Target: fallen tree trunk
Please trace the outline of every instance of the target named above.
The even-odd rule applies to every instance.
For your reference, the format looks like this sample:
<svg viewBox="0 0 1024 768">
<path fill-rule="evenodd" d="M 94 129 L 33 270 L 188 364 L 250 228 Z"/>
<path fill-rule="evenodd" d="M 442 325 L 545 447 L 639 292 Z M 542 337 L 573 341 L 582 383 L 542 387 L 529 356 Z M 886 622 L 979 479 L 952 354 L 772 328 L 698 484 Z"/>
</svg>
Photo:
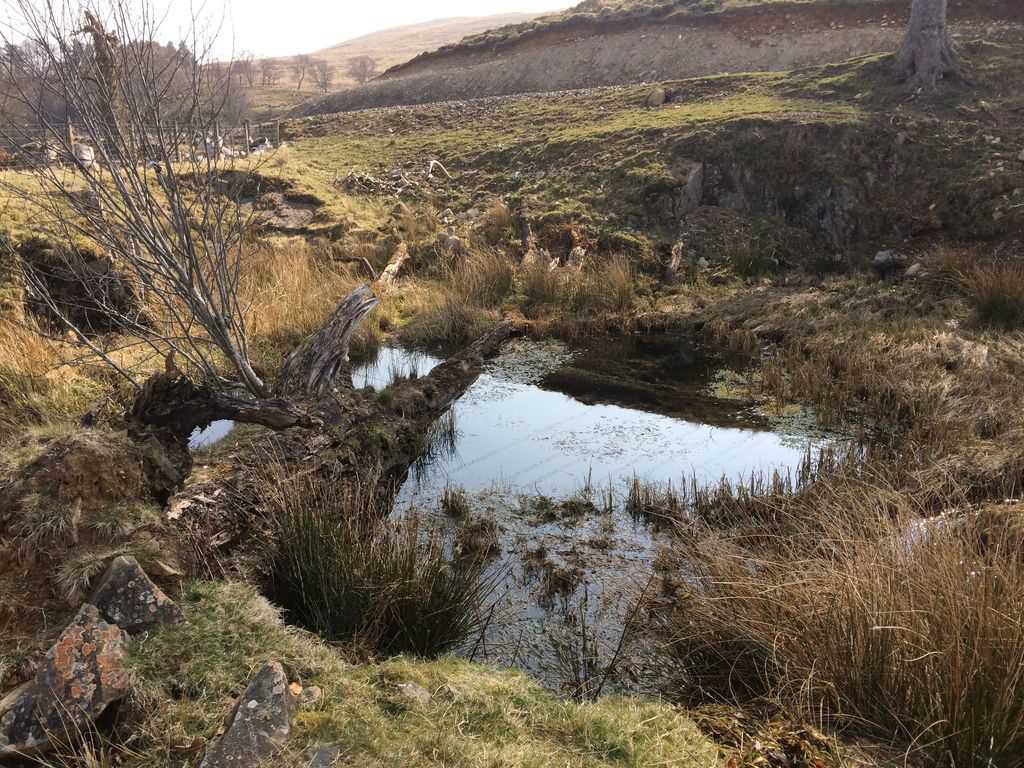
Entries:
<svg viewBox="0 0 1024 768">
<path fill-rule="evenodd" d="M 407 244 L 403 241 L 398 247 L 396 251 L 379 277 L 376 282 L 376 286 L 381 292 L 385 293 L 392 289 L 403 267 L 410 257 Z"/>
<path fill-rule="evenodd" d="M 180 483 L 192 469 L 186 442 L 194 430 L 220 418 L 265 426 L 273 430 L 258 435 L 234 452 L 231 464 L 213 481 L 193 485 L 170 500 L 177 526 L 196 554 L 192 564 L 208 574 L 216 572 L 212 564 L 230 560 L 233 552 L 261 542 L 261 469 L 269 459 L 286 465 L 288 473 L 314 473 L 330 482 L 343 482 L 370 474 L 378 479 L 377 494 L 387 500 L 427 448 L 432 425 L 476 381 L 484 363 L 515 330 L 510 323 L 496 327 L 423 377 L 395 382 L 385 398 L 372 391 L 356 390 L 351 383 L 347 352 L 352 333 L 378 300 L 365 285 L 344 299 L 321 331 L 304 341 L 285 361 L 272 399 L 241 398 L 198 385 L 174 371 L 153 377 L 144 387 L 129 415 L 129 430 L 142 445 L 159 441 L 175 465 L 162 475 Z"/>
</svg>

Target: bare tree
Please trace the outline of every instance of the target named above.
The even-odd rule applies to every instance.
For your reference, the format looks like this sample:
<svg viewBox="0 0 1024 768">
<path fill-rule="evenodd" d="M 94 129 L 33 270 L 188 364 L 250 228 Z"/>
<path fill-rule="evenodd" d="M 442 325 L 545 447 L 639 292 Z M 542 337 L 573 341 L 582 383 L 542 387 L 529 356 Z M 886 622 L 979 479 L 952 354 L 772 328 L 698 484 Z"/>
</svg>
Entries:
<svg viewBox="0 0 1024 768">
<path fill-rule="evenodd" d="M 314 80 L 320 92 L 324 94 L 329 92 L 333 83 L 335 72 L 334 68 L 329 62 L 319 59 L 314 62 L 313 71 Z"/>
<path fill-rule="evenodd" d="M 239 81 L 239 85 L 246 85 L 251 88 L 255 85 L 256 69 L 255 60 L 252 54 L 247 52 L 243 52 L 236 58 L 235 65 L 235 70 L 238 76 Z"/>
<path fill-rule="evenodd" d="M 210 47 L 194 36 L 187 53 L 174 57 L 170 74 L 153 44 L 159 0 L 104 0 L 109 13 L 95 17 L 91 32 L 108 41 L 108 58 L 78 45 L 80 12 L 91 0 L 7 0 L 20 16 L 18 28 L 45 44 L 46 89 L 63 93 L 76 116 L 77 138 L 42 113 L 46 140 L 65 159 L 63 169 L 43 161 L 30 168 L 39 189 L 32 193 L 0 176 L 7 192 L 36 207 L 39 230 L 71 253 L 85 240 L 107 255 L 113 271 L 126 277 L 140 301 L 138 311 L 126 311 L 97 288 L 88 298 L 113 317 L 124 334 L 95 334 L 74 320 L 30 258 L 6 245 L 21 268 L 29 289 L 92 361 L 99 360 L 132 384 L 136 394 L 125 416 L 129 435 L 143 442 L 155 468 L 160 495 L 173 493 L 192 469 L 187 440 L 194 430 L 219 419 L 261 424 L 278 431 L 300 426 L 310 430 L 261 439 L 238 463 L 240 472 L 213 491 L 241 510 L 254 501 L 245 496 L 244 464 L 265 459 L 269 448 L 304 470 L 332 480 L 359 477 L 372 465 L 379 472 L 381 497 L 390 494 L 427 446 L 430 427 L 476 379 L 484 361 L 513 332 L 510 324 L 499 325 L 423 378 L 396 383 L 392 401 L 355 389 L 348 368 L 348 344 L 359 324 L 378 302 L 369 285 L 360 286 L 340 301 L 320 331 L 305 339 L 287 356 L 273 380 L 251 364 L 246 305 L 241 297 L 242 240 L 251 231 L 240 197 L 260 180 L 247 164 L 233 168 L 221 152 L 216 129 L 233 77 L 229 67 L 208 65 Z M 119 353 L 127 347 L 142 348 L 164 361 L 164 370 L 143 380 Z M 81 160 L 83 144 L 91 145 L 97 163 Z M 407 248 L 399 247 L 391 260 L 395 265 L 408 258 Z M 180 129 L 168 126 L 167 115 L 176 116 Z M 35 101 L 13 89 L 31 107 Z"/>
<path fill-rule="evenodd" d="M 939 80 L 958 75 L 960 71 L 960 63 L 947 26 L 948 0 L 913 0 L 909 25 L 905 38 L 897 58 L 898 73 L 914 87 L 931 91 L 937 88 Z"/>
<path fill-rule="evenodd" d="M 348 64 L 348 73 L 360 84 L 364 84 L 374 77 L 377 71 L 377 62 L 371 56 L 363 55 L 349 59 Z"/>
<path fill-rule="evenodd" d="M 265 59 L 260 61 L 259 65 L 261 78 L 261 84 L 265 87 L 275 87 L 280 80 L 282 67 L 280 63 L 271 59 Z"/>
<path fill-rule="evenodd" d="M 291 61 L 291 68 L 297 83 L 297 90 L 301 91 L 306 77 L 313 65 L 313 58 L 307 55 L 296 55 Z"/>
<path fill-rule="evenodd" d="M 173 73 L 145 42 L 157 37 L 148 0 L 115 0 L 106 19 L 88 12 L 83 28 L 68 20 L 83 17 L 33 0 L 12 0 L 23 28 L 46 52 L 33 66 L 35 80 L 64 95 L 76 118 L 76 137 L 38 111 L 32 92 L 17 94 L 26 108 L 35 112 L 49 147 L 73 166 L 75 174 L 44 160 L 30 169 L 44 193 L 30 195 L 52 237 L 65 242 L 69 271 L 74 271 L 73 255 L 81 241 L 91 242 L 123 272 L 145 304 L 138 312 L 126 312 L 101 290 L 88 287 L 90 300 L 115 316 L 126 336 L 200 379 L 214 394 L 243 389 L 256 398 L 269 398 L 273 392 L 250 362 L 245 308 L 239 295 L 242 238 L 249 224 L 236 189 L 222 181 L 225 168 L 218 128 L 232 82 L 231 68 L 208 64 L 209 44 L 193 39 L 193 55 L 176 57 Z M 31 291 L 81 344 L 143 392 L 146 388 L 112 351 L 90 336 L 52 294 L 46 277 L 27 262 L 21 265 Z M 301 419 L 283 403 L 261 410 L 249 403 L 250 417 L 279 426 Z M 354 299 L 354 317 L 358 319 L 375 304 L 372 295 Z M 77 42 L 83 33 L 92 45 L 89 57 L 77 56 Z M 237 168 L 233 183 L 245 186 L 248 172 Z M 83 160 L 82 145 L 88 145 L 96 162 Z M 6 186 L 10 194 L 26 196 L 16 183 Z M 223 402 L 237 409 L 240 403 L 229 398 Z"/>
</svg>

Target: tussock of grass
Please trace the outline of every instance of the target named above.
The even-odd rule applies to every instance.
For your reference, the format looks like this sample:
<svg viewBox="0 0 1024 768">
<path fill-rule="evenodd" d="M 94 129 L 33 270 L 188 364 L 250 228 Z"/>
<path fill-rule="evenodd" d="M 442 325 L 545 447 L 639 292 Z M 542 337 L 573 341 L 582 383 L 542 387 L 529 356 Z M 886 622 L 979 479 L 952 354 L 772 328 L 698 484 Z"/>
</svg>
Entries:
<svg viewBox="0 0 1024 768">
<path fill-rule="evenodd" d="M 463 488 L 450 485 L 446 485 L 441 498 L 441 507 L 443 512 L 447 515 L 454 518 L 461 519 L 467 517 L 472 511 L 469 499 L 466 492 Z"/>
<path fill-rule="evenodd" d="M 963 286 L 981 322 L 988 325 L 1010 328 L 1024 326 L 1024 261 L 1000 262 L 976 265 L 963 277 Z"/>
<path fill-rule="evenodd" d="M 508 255 L 496 250 L 483 250 L 475 253 L 450 270 L 445 280 L 455 293 L 471 305 L 487 309 L 499 306 L 511 292 L 514 284 L 514 268 Z"/>
<path fill-rule="evenodd" d="M 490 669 L 451 659 L 425 663 L 398 658 L 382 664 L 350 666 L 336 650 L 282 624 L 277 611 L 246 585 L 228 583 L 191 583 L 178 598 L 187 621 L 133 641 L 130 658 L 136 683 L 130 706 L 135 716 L 133 755 L 123 763 L 131 768 L 179 767 L 195 761 L 189 746 L 213 736 L 254 670 L 266 660 L 281 660 L 293 681 L 323 688 L 324 698 L 318 705 L 300 707 L 288 748 L 273 764 L 290 768 L 308 765 L 300 753 L 307 745 L 323 743 L 339 745 L 348 765 L 364 767 L 399 764 L 413 768 L 440 768 L 444 766 L 530 768 L 553 765 L 569 768 L 662 765 L 703 768 L 720 765 L 716 750 L 684 715 L 667 705 L 614 697 L 583 705 L 566 702 L 544 691 L 520 673 Z M 398 693 L 398 684 L 415 683 L 432 694 L 429 703 L 412 704 Z"/>
<path fill-rule="evenodd" d="M 686 560 L 700 587 L 680 589 L 674 646 L 701 691 L 728 699 L 772 693 L 814 716 L 858 725 L 912 746 L 925 760 L 950 758 L 955 765 L 1016 765 L 1024 749 L 1024 627 L 1019 619 L 1024 605 L 1024 565 L 1021 536 L 1012 530 L 981 530 L 972 515 L 922 519 L 916 506 L 884 489 L 874 494 L 864 487 L 839 499 L 822 498 L 813 525 L 778 508 L 776 526 L 765 525 L 760 547 L 741 535 L 705 537 L 686 551 Z"/>
<path fill-rule="evenodd" d="M 494 325 L 497 321 L 496 315 L 473 305 L 462 295 L 441 285 L 429 284 L 409 293 L 403 300 L 402 312 L 406 319 L 404 324 L 399 330 L 399 336 L 404 343 L 415 347 L 458 346 L 470 342 Z"/>
<path fill-rule="evenodd" d="M 633 306 L 636 298 L 636 275 L 627 258 L 618 255 L 603 263 L 578 269 L 570 267 L 551 267 L 539 260 L 524 269 L 520 275 L 520 288 L 524 310 L 531 316 L 539 316 L 553 312 L 569 313 L 580 315 L 595 315 L 605 313 L 625 313 Z"/>
<path fill-rule="evenodd" d="M 323 480 L 285 477 L 284 469 L 270 468 L 268 501 L 275 528 L 270 587 L 276 599 L 288 609 L 291 620 L 332 640 L 347 641 L 381 654 L 408 653 L 433 657 L 458 647 L 478 631 L 483 620 L 483 607 L 494 585 L 483 577 L 481 561 L 449 561 L 443 541 L 434 532 L 422 536 L 418 520 L 412 516 L 391 522 L 375 497 L 373 482 L 345 487 Z"/>
</svg>

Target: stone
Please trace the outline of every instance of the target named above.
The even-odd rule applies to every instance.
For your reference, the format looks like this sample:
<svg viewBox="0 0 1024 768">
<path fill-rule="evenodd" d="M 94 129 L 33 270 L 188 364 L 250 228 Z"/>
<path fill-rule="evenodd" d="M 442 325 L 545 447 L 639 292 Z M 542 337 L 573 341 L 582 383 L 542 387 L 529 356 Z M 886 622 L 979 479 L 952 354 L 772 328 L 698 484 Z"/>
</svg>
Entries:
<svg viewBox="0 0 1024 768">
<path fill-rule="evenodd" d="M 85 603 L 48 652 L 34 679 L 23 689 L 9 709 L 0 716 L 0 758 L 16 754 L 35 754 L 48 748 L 50 734 L 77 733 L 85 729 L 112 704 L 124 698 L 129 693 L 129 675 L 125 665 L 127 634 L 118 627 L 105 622 L 95 606 Z"/>
<path fill-rule="evenodd" d="M 184 618 L 177 605 L 157 586 L 151 581 L 136 560 L 132 557 L 121 556 L 112 561 L 106 573 L 94 591 L 89 602 L 96 606 L 105 619 L 131 634 L 136 634 L 154 626 L 180 623 Z"/>
<path fill-rule="evenodd" d="M 426 706 L 431 702 L 432 696 L 426 689 L 415 683 L 408 682 L 397 684 L 395 687 L 399 697 L 409 704 L 419 706 Z"/>
<path fill-rule="evenodd" d="M 673 168 L 673 176 L 681 182 L 681 189 L 676 207 L 676 215 L 680 217 L 686 216 L 699 208 L 702 204 L 704 196 L 704 185 L 705 171 L 704 164 L 700 162 L 681 162 Z"/>
<path fill-rule="evenodd" d="M 652 90 L 647 99 L 647 106 L 651 108 L 657 108 L 663 106 L 667 100 L 667 95 L 665 89 L 660 87 L 658 87 Z"/>
<path fill-rule="evenodd" d="M 85 169 L 90 169 L 96 164 L 96 157 L 94 148 L 88 145 L 80 143 L 76 143 L 72 145 L 72 153 L 76 161 Z"/>
<path fill-rule="evenodd" d="M 340 763 L 341 751 L 339 747 L 331 745 L 316 745 L 306 748 L 303 752 L 303 764 L 304 768 L 332 768 Z"/>
<path fill-rule="evenodd" d="M 1024 150 L 1021 150 L 1021 151 L 1018 156 L 1018 159 L 1022 162 L 1024 162 Z"/>
<path fill-rule="evenodd" d="M 251 681 L 231 712 L 223 736 L 212 742 L 199 768 L 249 768 L 269 759 L 284 745 L 290 733 L 293 702 L 287 677 L 280 663 L 272 662 L 263 666 Z"/>
<path fill-rule="evenodd" d="M 915 263 L 908 268 L 905 273 L 906 277 L 912 278 L 920 275 L 923 271 L 923 265 L 920 263 Z"/>
<path fill-rule="evenodd" d="M 323 690 L 318 686 L 308 686 L 303 689 L 300 695 L 299 700 L 300 705 L 305 708 L 310 709 L 319 705 L 324 698 Z"/>
<path fill-rule="evenodd" d="M 456 256 L 460 256 L 468 253 L 468 249 L 465 243 L 460 237 L 447 233 L 443 232 L 438 235 L 437 240 L 438 246 Z"/>
</svg>

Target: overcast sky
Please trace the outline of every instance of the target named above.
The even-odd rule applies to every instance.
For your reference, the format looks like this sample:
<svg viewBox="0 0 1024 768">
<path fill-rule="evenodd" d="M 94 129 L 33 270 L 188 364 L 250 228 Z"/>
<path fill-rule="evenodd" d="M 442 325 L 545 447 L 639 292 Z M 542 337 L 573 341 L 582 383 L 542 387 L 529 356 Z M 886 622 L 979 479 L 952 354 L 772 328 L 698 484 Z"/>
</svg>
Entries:
<svg viewBox="0 0 1024 768">
<path fill-rule="evenodd" d="M 210 16 L 224 16 L 225 21 L 218 51 L 218 57 L 230 56 L 233 49 L 251 51 L 260 56 L 279 56 L 311 52 L 382 29 L 455 16 L 481 16 L 513 12 L 544 12 L 568 7 L 579 0 L 205 0 L 205 13 Z M 180 25 L 180 19 L 187 18 L 188 0 L 162 0 L 183 10 L 173 14 L 166 26 L 168 40 L 176 34 L 173 28 Z M 198 7 L 203 0 L 193 0 Z"/>
</svg>

